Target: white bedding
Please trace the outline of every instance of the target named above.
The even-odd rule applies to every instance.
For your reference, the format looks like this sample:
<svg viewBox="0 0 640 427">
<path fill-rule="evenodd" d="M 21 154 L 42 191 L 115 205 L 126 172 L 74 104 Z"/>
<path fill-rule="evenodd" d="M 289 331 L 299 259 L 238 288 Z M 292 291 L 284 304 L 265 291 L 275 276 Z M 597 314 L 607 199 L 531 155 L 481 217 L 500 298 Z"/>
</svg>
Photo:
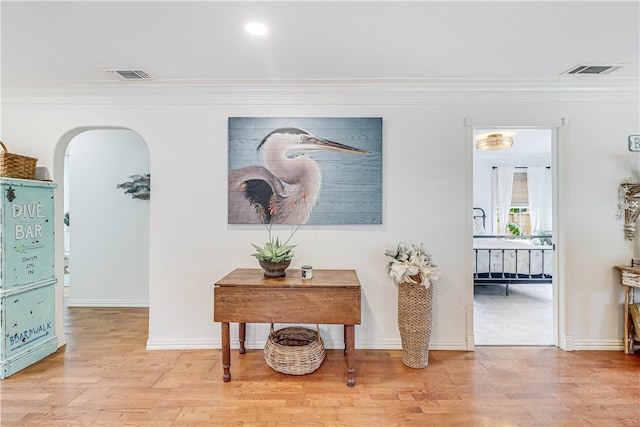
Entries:
<svg viewBox="0 0 640 427">
<path fill-rule="evenodd" d="M 502 272 L 521 275 L 526 274 L 539 275 L 543 273 L 548 276 L 552 276 L 553 270 L 553 254 L 552 247 L 547 245 L 535 245 L 527 241 L 490 238 L 474 238 L 474 252 L 473 261 L 474 273 L 489 273 L 489 250 L 491 250 L 491 273 L 498 273 Z M 503 254 L 502 249 L 505 249 L 504 254 L 504 271 L 503 268 Z M 541 249 L 544 249 L 544 264 L 543 261 L 543 253 Z M 532 253 L 527 252 L 530 248 Z M 531 269 L 529 267 L 531 258 Z"/>
</svg>

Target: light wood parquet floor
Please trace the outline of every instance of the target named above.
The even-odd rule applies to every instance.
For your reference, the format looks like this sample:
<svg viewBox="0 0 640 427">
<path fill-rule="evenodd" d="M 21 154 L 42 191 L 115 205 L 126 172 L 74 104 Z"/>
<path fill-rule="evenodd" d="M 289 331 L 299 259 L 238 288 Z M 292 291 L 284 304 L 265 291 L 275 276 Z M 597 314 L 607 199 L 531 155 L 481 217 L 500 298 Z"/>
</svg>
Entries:
<svg viewBox="0 0 640 427">
<path fill-rule="evenodd" d="M 232 382 L 222 382 L 221 350 L 145 351 L 148 309 L 71 308 L 66 323 L 67 346 L 51 356 L 0 382 L 1 426 L 368 426 L 640 426 L 640 356 L 608 351 L 564 352 L 552 347 L 479 347 L 475 352 L 431 351 L 429 367 L 417 370 L 402 366 L 400 351 L 358 350 L 356 361 L 356 387 L 350 388 L 345 385 L 345 360 L 341 350 L 328 350 L 326 360 L 315 373 L 303 376 L 288 376 L 274 372 L 264 362 L 262 350 L 248 350 L 244 356 L 232 351 Z"/>
</svg>

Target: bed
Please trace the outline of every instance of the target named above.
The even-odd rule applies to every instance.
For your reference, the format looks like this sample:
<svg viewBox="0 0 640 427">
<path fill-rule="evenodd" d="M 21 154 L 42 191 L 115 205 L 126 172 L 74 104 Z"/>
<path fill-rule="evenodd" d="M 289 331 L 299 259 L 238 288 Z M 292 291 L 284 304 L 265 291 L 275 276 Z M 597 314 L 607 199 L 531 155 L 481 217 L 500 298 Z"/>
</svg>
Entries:
<svg viewBox="0 0 640 427">
<path fill-rule="evenodd" d="M 474 208 L 473 218 L 474 222 L 474 234 L 473 275 L 474 285 L 499 284 L 505 284 L 505 294 L 509 296 L 509 286 L 514 284 L 537 283 L 551 283 L 553 275 L 553 249 L 551 235 L 537 236 L 499 236 L 484 234 L 484 228 L 486 224 L 486 214 L 482 208 Z"/>
</svg>

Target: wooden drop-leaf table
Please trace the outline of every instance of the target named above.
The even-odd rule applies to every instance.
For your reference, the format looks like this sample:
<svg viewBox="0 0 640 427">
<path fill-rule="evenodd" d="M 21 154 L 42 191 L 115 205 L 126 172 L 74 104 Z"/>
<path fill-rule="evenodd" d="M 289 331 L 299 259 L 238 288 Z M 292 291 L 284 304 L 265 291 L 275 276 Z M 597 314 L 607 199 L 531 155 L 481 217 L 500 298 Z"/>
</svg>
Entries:
<svg viewBox="0 0 640 427">
<path fill-rule="evenodd" d="M 284 278 L 266 278 L 261 269 L 236 269 L 215 283 L 214 294 L 214 321 L 221 323 L 223 379 L 226 383 L 231 380 L 230 367 L 230 322 L 237 322 L 239 326 L 240 355 L 245 352 L 246 323 L 288 323 L 311 324 L 344 324 L 345 351 L 347 362 L 347 385 L 351 387 L 355 385 L 355 326 L 361 322 L 361 287 L 355 270 L 313 270 L 313 279 L 302 279 L 300 269 L 288 269 Z"/>
</svg>

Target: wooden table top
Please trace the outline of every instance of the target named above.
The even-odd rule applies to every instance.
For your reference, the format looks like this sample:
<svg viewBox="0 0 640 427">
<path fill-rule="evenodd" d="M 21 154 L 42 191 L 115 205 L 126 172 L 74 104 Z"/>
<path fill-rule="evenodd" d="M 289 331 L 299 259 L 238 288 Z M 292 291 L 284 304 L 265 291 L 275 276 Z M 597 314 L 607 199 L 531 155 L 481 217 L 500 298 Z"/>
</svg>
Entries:
<svg viewBox="0 0 640 427">
<path fill-rule="evenodd" d="M 640 266 L 615 266 L 615 268 L 620 271 L 621 281 L 621 285 L 636 288 L 640 288 Z"/>
<path fill-rule="evenodd" d="M 294 288 L 298 287 L 313 288 L 324 288 L 328 287 L 341 288 L 360 288 L 360 284 L 355 270 L 333 270 L 313 269 L 313 275 L 312 279 L 302 279 L 301 269 L 286 269 L 286 277 L 274 278 L 265 277 L 262 269 L 250 269 L 240 268 L 234 270 L 215 283 L 215 286 L 222 287 L 261 287 Z"/>
<path fill-rule="evenodd" d="M 640 275 L 640 266 L 614 266 L 617 270 Z"/>
</svg>

